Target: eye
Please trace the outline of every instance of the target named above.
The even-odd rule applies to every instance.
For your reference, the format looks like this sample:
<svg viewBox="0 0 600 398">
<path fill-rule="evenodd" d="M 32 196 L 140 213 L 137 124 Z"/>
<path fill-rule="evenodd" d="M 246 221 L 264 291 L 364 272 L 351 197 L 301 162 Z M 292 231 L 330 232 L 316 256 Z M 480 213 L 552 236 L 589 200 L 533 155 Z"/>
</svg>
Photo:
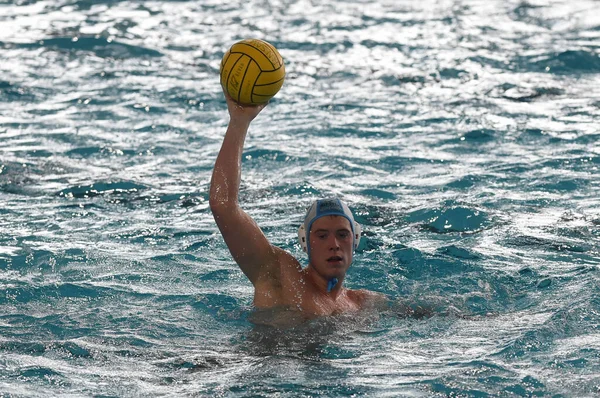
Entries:
<svg viewBox="0 0 600 398">
<path fill-rule="evenodd" d="M 339 231 L 338 233 L 338 237 L 341 239 L 345 239 L 349 237 L 350 235 L 351 234 L 347 231 Z"/>
</svg>

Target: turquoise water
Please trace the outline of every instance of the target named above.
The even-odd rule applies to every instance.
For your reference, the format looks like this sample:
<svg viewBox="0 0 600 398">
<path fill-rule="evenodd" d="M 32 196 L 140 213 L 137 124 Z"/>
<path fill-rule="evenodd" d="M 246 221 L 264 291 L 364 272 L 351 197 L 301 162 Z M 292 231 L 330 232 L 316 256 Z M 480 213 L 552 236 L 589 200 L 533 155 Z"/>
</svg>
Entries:
<svg viewBox="0 0 600 398">
<path fill-rule="evenodd" d="M 225 396 L 517 397 L 522 396 L 582 397 L 600 394 L 600 4 L 595 1 L 504 2 L 500 1 L 255 1 L 23 1 L 0 3 L 0 279 L 0 396 Z M 352 206 L 365 231 L 347 285 L 386 293 L 397 305 L 387 310 L 317 320 L 285 330 L 253 324 L 252 287 L 233 262 L 216 228 L 206 202 L 210 175 L 228 118 L 217 75 L 221 56 L 234 41 L 250 37 L 264 38 L 279 48 L 289 73 L 281 92 L 253 123 L 244 154 L 241 201 L 272 241 L 306 261 L 294 238 L 305 209 L 317 197 L 339 195 Z M 399 316 L 396 307 L 423 305 L 435 308 L 435 315 L 419 319 Z"/>
</svg>

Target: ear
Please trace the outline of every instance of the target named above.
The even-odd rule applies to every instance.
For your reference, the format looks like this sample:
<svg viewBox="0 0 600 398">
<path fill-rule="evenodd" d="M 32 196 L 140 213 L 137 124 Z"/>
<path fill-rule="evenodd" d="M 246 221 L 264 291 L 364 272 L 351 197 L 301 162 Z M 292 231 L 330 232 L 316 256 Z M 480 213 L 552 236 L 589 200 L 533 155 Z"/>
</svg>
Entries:
<svg viewBox="0 0 600 398">
<path fill-rule="evenodd" d="M 308 243 L 306 239 L 306 231 L 304 225 L 305 224 L 301 224 L 298 230 L 298 241 L 304 252 L 308 252 Z"/>
</svg>

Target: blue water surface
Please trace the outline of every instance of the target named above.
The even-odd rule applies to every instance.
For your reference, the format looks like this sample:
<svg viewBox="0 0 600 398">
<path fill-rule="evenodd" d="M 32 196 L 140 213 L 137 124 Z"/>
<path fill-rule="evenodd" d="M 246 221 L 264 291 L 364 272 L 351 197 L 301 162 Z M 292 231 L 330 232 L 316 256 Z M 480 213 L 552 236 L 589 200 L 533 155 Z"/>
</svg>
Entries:
<svg viewBox="0 0 600 398">
<path fill-rule="evenodd" d="M 20 1 L 0 2 L 0 307 L 0 396 L 48 396 L 372 397 L 593 397 L 600 393 L 600 4 L 595 1 L 421 1 L 417 2 L 341 0 L 157 1 Z M 307 262 L 295 240 L 296 230 L 308 205 L 317 197 L 338 196 L 349 202 L 365 232 L 347 280 L 348 287 L 381 291 L 395 302 L 389 309 L 320 319 L 287 328 L 260 325 L 252 308 L 252 287 L 232 260 L 207 207 L 210 175 L 229 118 L 218 79 L 220 59 L 233 42 L 250 37 L 265 39 L 281 50 L 288 76 L 281 91 L 253 123 L 245 147 L 240 201 L 272 242 Z M 404 317 L 400 308 L 431 307 L 433 316 Z"/>
</svg>

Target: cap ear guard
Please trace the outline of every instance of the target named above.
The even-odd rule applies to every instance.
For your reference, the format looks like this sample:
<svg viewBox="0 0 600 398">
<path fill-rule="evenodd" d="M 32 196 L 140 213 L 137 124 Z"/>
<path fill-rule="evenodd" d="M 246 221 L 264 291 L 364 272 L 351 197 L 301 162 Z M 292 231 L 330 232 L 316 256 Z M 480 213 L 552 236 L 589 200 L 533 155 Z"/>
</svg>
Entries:
<svg viewBox="0 0 600 398">
<path fill-rule="evenodd" d="M 308 245 L 305 227 L 304 228 L 304 224 L 301 224 L 298 230 L 298 241 L 304 252 L 308 253 Z"/>
<path fill-rule="evenodd" d="M 308 248 L 307 233 L 304 224 L 301 224 L 298 230 L 298 241 L 304 252 L 308 253 Z M 354 237 L 353 241 L 355 250 L 357 249 L 359 244 L 362 232 L 362 229 L 359 223 L 354 222 Z"/>
<path fill-rule="evenodd" d="M 358 222 L 354 222 L 354 247 L 355 251 L 357 249 L 359 245 L 362 232 L 362 230 L 361 226 Z"/>
</svg>

